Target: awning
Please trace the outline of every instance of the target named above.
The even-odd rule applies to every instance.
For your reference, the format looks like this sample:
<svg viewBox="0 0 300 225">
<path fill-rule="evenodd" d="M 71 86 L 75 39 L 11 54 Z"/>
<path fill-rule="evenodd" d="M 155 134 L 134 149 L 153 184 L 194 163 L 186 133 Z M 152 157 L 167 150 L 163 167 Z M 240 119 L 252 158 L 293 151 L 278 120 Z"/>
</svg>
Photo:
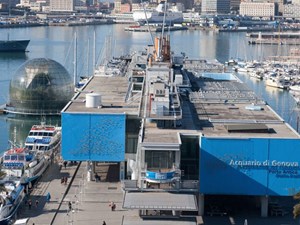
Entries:
<svg viewBox="0 0 300 225">
<path fill-rule="evenodd" d="M 165 210 L 186 211 L 198 211 L 196 196 L 193 194 L 180 193 L 158 192 L 126 192 L 124 198 L 123 204 L 123 208 L 130 209 L 136 209 L 159 210 Z"/>
<path fill-rule="evenodd" d="M 122 225 L 167 225 L 197 225 L 197 223 L 195 219 L 193 220 L 191 217 L 190 219 L 186 218 L 179 218 L 172 220 L 168 219 L 164 219 L 158 220 L 160 219 L 156 219 L 150 220 L 152 219 L 147 219 L 143 220 L 143 219 L 137 217 L 133 218 L 125 216 L 124 215 L 124 220 L 122 221 Z"/>
</svg>

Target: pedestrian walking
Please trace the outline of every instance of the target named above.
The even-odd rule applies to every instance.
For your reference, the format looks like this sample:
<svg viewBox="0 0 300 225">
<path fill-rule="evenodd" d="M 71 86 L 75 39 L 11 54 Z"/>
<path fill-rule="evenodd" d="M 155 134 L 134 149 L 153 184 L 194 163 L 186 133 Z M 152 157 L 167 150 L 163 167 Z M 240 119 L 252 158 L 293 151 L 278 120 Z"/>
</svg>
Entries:
<svg viewBox="0 0 300 225">
<path fill-rule="evenodd" d="M 62 177 L 61 178 L 61 184 L 63 184 L 64 183 L 64 179 L 66 178 Z"/>
<path fill-rule="evenodd" d="M 64 161 L 63 164 L 65 169 L 66 169 L 67 163 L 67 161 Z"/>
<path fill-rule="evenodd" d="M 72 209 L 72 203 L 69 201 L 68 205 L 69 209 L 70 212 Z"/>
<path fill-rule="evenodd" d="M 51 199 L 51 196 L 49 192 L 48 193 L 46 197 L 47 202 L 49 203 Z"/>
<path fill-rule="evenodd" d="M 39 201 L 37 199 L 35 202 L 35 207 L 37 208 L 39 204 Z"/>
<path fill-rule="evenodd" d="M 59 165 L 59 171 L 61 171 L 63 164 L 60 160 Z"/>
<path fill-rule="evenodd" d="M 102 225 L 106 225 L 106 223 L 107 222 L 103 221 Z"/>
<path fill-rule="evenodd" d="M 66 176 L 64 179 L 64 184 L 67 185 L 68 178 Z"/>
<path fill-rule="evenodd" d="M 30 211 L 32 204 L 32 203 L 31 199 L 29 199 L 28 202 L 28 207 Z"/>
<path fill-rule="evenodd" d="M 109 205 L 111 209 L 111 211 L 115 211 L 116 205 L 113 201 L 109 204 Z"/>
</svg>

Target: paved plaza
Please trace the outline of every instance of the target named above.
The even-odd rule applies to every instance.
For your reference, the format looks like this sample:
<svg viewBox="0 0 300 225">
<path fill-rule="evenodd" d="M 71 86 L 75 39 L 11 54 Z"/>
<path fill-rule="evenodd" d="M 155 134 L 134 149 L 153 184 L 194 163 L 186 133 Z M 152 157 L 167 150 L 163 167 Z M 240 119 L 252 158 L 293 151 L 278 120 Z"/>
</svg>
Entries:
<svg viewBox="0 0 300 225">
<path fill-rule="evenodd" d="M 30 218 L 27 224 L 44 225 L 54 224 L 57 225 L 65 225 L 69 224 L 76 225 L 102 224 L 104 220 L 107 225 L 124 225 L 130 224 L 134 225 L 142 223 L 137 210 L 126 210 L 122 208 L 124 193 L 121 188 L 121 182 L 103 182 L 87 181 L 86 176 L 86 163 L 68 166 L 60 170 L 58 164 L 53 164 L 42 177 L 31 193 L 29 198 L 33 203 L 30 210 L 28 206 L 24 201 L 18 213 L 18 218 Z M 256 213 L 244 212 L 233 217 L 227 216 L 211 216 L 197 217 L 197 221 L 198 225 L 244 225 L 247 218 L 247 225 L 293 225 L 300 224 L 298 220 L 294 220 L 291 212 L 283 216 L 274 216 L 267 218 L 262 218 Z M 111 211 L 109 205 L 112 200 L 116 205 L 116 211 Z M 68 177 L 67 184 L 61 183 L 61 177 Z M 52 197 L 48 203 L 46 197 L 49 192 Z M 72 205 L 72 209 L 69 211 L 69 201 Z M 151 224 L 156 224 L 155 221 L 147 221 Z M 157 224 L 165 224 L 158 221 Z M 164 221 L 166 225 L 168 224 L 168 221 Z M 38 205 L 35 204 L 38 199 Z"/>
</svg>

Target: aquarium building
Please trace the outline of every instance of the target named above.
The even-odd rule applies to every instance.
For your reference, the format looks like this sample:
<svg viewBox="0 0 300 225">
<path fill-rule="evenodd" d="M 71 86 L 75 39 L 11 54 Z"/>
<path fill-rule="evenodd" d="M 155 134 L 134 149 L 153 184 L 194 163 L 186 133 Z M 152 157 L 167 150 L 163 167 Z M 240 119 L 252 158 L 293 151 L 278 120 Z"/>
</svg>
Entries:
<svg viewBox="0 0 300 225">
<path fill-rule="evenodd" d="M 83 88 L 62 111 L 62 157 L 67 160 L 92 161 L 91 173 L 96 164 L 109 163 L 117 164 L 118 177 L 125 191 L 123 208 L 139 210 L 141 217 L 151 217 L 153 210 L 158 211 L 163 215 L 178 217 L 190 212 L 196 212 L 199 216 L 208 213 L 206 202 L 210 196 L 247 196 L 255 198 L 259 205 L 261 216 L 266 217 L 270 214 L 268 205 L 272 196 L 291 196 L 300 190 L 300 141 L 299 134 L 290 126 L 265 102 L 261 99 L 235 76 L 229 73 L 208 73 L 209 69 L 214 70 L 221 65 L 203 60 L 190 60 L 182 56 L 171 56 L 166 48 L 164 57 L 170 60 L 161 61 L 149 58 L 146 53 L 138 53 L 131 57 L 112 61 L 113 68 L 125 68 L 119 73 L 109 67 L 96 73 Z"/>
</svg>

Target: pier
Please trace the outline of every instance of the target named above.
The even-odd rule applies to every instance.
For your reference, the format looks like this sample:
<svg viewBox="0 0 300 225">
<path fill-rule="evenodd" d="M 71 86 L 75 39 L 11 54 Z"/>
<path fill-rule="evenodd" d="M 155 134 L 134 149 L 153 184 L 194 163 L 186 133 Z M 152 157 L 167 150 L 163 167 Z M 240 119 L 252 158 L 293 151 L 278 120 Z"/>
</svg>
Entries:
<svg viewBox="0 0 300 225">
<path fill-rule="evenodd" d="M 125 27 L 124 29 L 125 31 L 140 32 L 149 32 L 150 29 L 150 32 L 160 32 L 162 31 L 162 27 L 158 27 L 152 26 L 148 28 L 147 26 L 140 26 L 136 25 L 138 26 L 133 26 Z M 164 31 L 172 31 L 183 30 L 187 30 L 188 28 L 184 26 L 174 26 L 172 27 L 166 27 L 165 26 Z"/>
</svg>

